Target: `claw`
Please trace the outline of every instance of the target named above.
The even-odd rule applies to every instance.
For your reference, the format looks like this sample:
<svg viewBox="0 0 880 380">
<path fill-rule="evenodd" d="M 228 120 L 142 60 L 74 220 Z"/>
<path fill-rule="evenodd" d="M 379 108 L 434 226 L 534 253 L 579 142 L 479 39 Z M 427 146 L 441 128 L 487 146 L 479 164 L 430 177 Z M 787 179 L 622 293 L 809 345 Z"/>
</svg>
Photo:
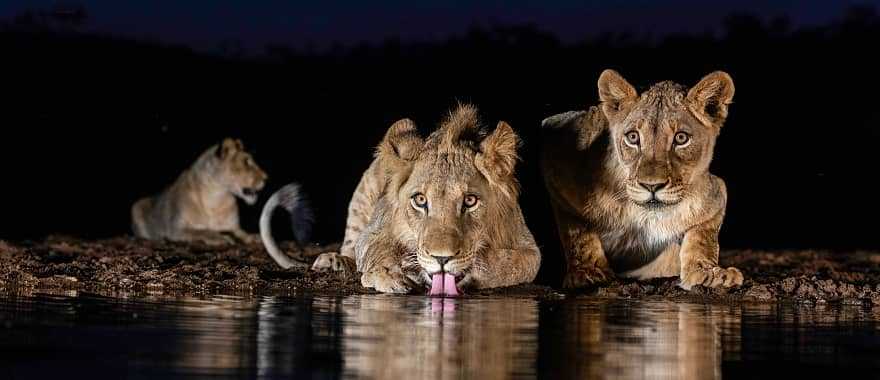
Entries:
<svg viewBox="0 0 880 380">
<path fill-rule="evenodd" d="M 353 261 L 347 257 L 335 252 L 326 252 L 328 253 L 323 253 L 318 256 L 313 263 L 311 269 L 317 272 L 325 272 L 329 271 L 338 272 L 347 272 L 353 269 L 354 265 Z"/>
<path fill-rule="evenodd" d="M 362 274 L 361 282 L 364 287 L 373 288 L 377 291 L 384 293 L 409 293 L 412 287 L 408 278 L 398 271 L 389 271 L 388 268 L 382 268 Z"/>
<path fill-rule="evenodd" d="M 704 265 L 698 265 L 694 268 L 688 271 L 682 273 L 680 287 L 686 290 L 690 290 L 695 285 L 700 285 L 711 288 L 723 287 L 728 288 L 742 285 L 743 281 L 743 274 L 737 269 L 732 267 L 728 268 L 723 268 L 716 265 L 706 264 Z"/>
<path fill-rule="evenodd" d="M 583 267 L 585 266 L 572 266 L 574 268 L 567 273 L 563 282 L 563 287 L 568 288 L 578 288 L 601 284 L 609 281 L 613 277 L 610 273 L 602 268 L 595 266 Z"/>
</svg>

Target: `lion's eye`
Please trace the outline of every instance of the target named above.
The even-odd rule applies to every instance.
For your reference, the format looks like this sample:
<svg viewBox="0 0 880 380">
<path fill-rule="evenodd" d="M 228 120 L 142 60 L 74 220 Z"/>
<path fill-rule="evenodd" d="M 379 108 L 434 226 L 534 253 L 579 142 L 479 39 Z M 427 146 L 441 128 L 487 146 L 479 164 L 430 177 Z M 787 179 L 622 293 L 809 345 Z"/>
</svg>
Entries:
<svg viewBox="0 0 880 380">
<path fill-rule="evenodd" d="M 469 210 L 474 208 L 478 205 L 479 201 L 479 198 L 475 195 L 471 194 L 469 194 L 464 197 L 463 204 L 464 208 Z"/>
<path fill-rule="evenodd" d="M 674 139 L 674 143 L 677 145 L 684 145 L 688 143 L 690 139 L 690 135 L 684 132 L 679 132 L 675 134 Z"/>
<path fill-rule="evenodd" d="M 631 131 L 626 133 L 625 137 L 627 142 L 631 145 L 638 145 L 639 143 L 639 133 L 636 131 Z"/>
<path fill-rule="evenodd" d="M 416 193 L 418 194 L 413 195 L 411 199 L 412 205 L 417 208 L 423 208 L 423 209 L 427 208 L 427 204 L 428 202 L 427 198 L 424 194 L 420 193 Z"/>
</svg>

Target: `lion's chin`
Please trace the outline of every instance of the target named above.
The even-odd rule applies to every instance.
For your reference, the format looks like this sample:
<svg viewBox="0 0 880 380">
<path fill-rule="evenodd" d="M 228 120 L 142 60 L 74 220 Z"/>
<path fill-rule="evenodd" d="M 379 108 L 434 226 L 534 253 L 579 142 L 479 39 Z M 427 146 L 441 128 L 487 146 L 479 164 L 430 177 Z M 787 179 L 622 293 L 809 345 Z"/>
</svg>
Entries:
<svg viewBox="0 0 880 380">
<path fill-rule="evenodd" d="M 647 200 L 633 199 L 629 199 L 635 204 L 649 211 L 664 211 L 671 208 L 676 205 L 681 201 L 679 200 L 661 200 L 657 198 L 651 198 Z"/>
<path fill-rule="evenodd" d="M 665 202 L 657 199 L 652 199 L 645 202 L 636 203 L 640 206 L 646 209 L 653 211 L 659 211 L 672 206 L 676 203 Z"/>
<path fill-rule="evenodd" d="M 461 293 L 456 284 L 456 278 L 453 274 L 445 272 L 438 272 L 431 275 L 431 287 L 428 293 L 429 296 L 450 297 L 455 297 L 461 295 Z"/>
</svg>

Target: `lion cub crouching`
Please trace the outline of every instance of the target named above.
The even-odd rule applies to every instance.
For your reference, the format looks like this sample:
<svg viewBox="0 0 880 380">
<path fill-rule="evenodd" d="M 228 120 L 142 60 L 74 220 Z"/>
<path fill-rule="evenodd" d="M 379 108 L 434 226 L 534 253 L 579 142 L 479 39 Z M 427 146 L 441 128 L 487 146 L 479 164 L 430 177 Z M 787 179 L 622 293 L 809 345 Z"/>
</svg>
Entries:
<svg viewBox="0 0 880 380">
<path fill-rule="evenodd" d="M 140 199 L 132 207 L 132 223 L 135 236 L 148 239 L 166 239 L 178 241 L 200 241 L 210 244 L 223 244 L 237 240 L 249 243 L 257 240 L 240 228 L 236 196 L 252 206 L 256 201 L 258 191 L 264 187 L 267 176 L 254 161 L 250 154 L 245 151 L 241 141 L 227 138 L 222 143 L 212 146 L 202 153 L 193 165 L 182 173 L 174 183 L 157 196 Z"/>
<path fill-rule="evenodd" d="M 671 82 L 661 82 L 640 94 L 614 70 L 605 70 L 597 81 L 602 106 L 554 116 L 543 121 L 544 127 L 550 128 L 543 155 L 542 166 L 546 186 L 549 192 L 566 258 L 567 268 L 563 283 L 567 287 L 578 287 L 606 281 L 614 274 L 642 279 L 658 277 L 680 276 L 682 288 L 689 289 L 694 285 L 731 287 L 742 284 L 743 276 L 737 268 L 721 268 L 718 263 L 719 248 L 718 235 L 725 212 L 727 196 L 724 181 L 708 172 L 716 139 L 725 120 L 734 92 L 733 82 L 729 75 L 719 71 L 708 75 L 690 89 Z"/>
<path fill-rule="evenodd" d="M 526 224 L 518 203 L 518 187 L 514 174 L 519 139 L 510 126 L 501 121 L 491 133 L 480 124 L 475 107 L 462 105 L 448 115 L 437 130 L 424 139 L 410 119 L 400 120 L 391 126 L 377 150 L 375 159 L 363 175 L 350 203 L 344 242 L 339 253 L 322 254 L 312 266 L 317 270 L 340 270 L 355 267 L 360 272 L 362 285 L 382 292 L 405 293 L 417 288 L 428 288 L 431 295 L 456 295 L 464 287 L 485 288 L 508 286 L 533 281 L 540 264 L 540 252 Z"/>
</svg>

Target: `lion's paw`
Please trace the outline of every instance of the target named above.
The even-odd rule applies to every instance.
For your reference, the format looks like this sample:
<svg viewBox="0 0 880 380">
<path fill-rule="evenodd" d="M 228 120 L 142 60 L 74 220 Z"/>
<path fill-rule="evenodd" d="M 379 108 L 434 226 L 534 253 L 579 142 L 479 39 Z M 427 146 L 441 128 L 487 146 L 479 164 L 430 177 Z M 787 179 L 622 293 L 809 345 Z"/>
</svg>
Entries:
<svg viewBox="0 0 880 380">
<path fill-rule="evenodd" d="M 579 288 L 602 284 L 609 282 L 614 277 L 612 272 L 608 269 L 592 264 L 581 265 L 577 263 L 574 265 L 570 265 L 563 279 L 563 287 L 570 289 Z"/>
<path fill-rule="evenodd" d="M 337 272 L 352 272 L 355 266 L 354 260 L 339 253 L 335 252 L 327 252 L 319 255 L 314 262 L 311 268 L 313 271 L 320 272 L 326 272 L 330 271 Z"/>
<path fill-rule="evenodd" d="M 243 231 L 231 231 L 223 235 L 231 239 L 232 243 L 233 242 L 246 245 L 257 245 L 262 243 L 261 239 L 259 235 L 255 234 L 250 234 Z"/>
<path fill-rule="evenodd" d="M 205 245 L 213 247 L 220 247 L 234 245 L 239 242 L 232 236 L 224 233 L 207 233 L 195 239 L 199 242 Z"/>
<path fill-rule="evenodd" d="M 409 278 L 405 276 L 402 272 L 396 271 L 391 271 L 383 268 L 364 273 L 362 280 L 362 286 L 369 288 L 373 288 L 377 291 L 384 293 L 395 293 L 402 294 L 409 293 L 412 289 L 413 285 Z"/>
<path fill-rule="evenodd" d="M 711 288 L 722 287 L 728 288 L 742 285 L 744 278 L 742 274 L 738 269 L 733 267 L 723 268 L 717 265 L 707 263 L 695 265 L 692 268 L 684 270 L 681 276 L 681 287 L 686 290 L 690 290 L 694 285 L 700 285 Z"/>
</svg>

